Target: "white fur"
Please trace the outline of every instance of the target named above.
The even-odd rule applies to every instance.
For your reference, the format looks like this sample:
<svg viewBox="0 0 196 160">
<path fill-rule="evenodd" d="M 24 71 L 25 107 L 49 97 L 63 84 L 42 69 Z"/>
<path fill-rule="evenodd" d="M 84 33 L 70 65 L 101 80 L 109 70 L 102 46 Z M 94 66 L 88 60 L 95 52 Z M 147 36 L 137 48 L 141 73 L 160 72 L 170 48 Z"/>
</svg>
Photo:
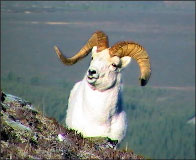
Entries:
<svg viewBox="0 0 196 160">
<path fill-rule="evenodd" d="M 88 70 L 82 81 L 76 83 L 70 94 L 67 113 L 66 121 L 66 125 L 70 128 L 74 129 L 82 133 L 86 137 L 108 137 L 119 142 L 122 140 L 125 135 L 126 129 L 126 113 L 122 110 L 121 97 L 121 74 L 120 72 L 122 68 L 126 67 L 129 63 L 131 59 L 130 57 L 122 58 L 114 57 L 110 57 L 108 48 L 101 52 L 97 53 L 95 46 L 92 51 L 93 60 L 91 62 L 89 69 L 93 69 L 96 70 L 96 74 L 94 74 L 92 79 L 89 78 Z M 122 66 L 117 68 L 113 67 L 113 63 Z"/>
</svg>

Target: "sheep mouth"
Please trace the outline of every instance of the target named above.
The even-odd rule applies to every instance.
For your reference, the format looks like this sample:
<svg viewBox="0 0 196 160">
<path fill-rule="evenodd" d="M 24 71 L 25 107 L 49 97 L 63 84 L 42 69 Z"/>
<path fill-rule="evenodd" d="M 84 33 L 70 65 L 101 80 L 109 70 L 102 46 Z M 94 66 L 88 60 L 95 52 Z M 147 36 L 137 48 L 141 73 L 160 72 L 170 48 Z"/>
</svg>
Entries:
<svg viewBox="0 0 196 160">
<path fill-rule="evenodd" d="M 87 82 L 92 85 L 95 84 L 96 80 L 97 82 L 98 77 L 96 77 L 88 75 L 87 78 Z"/>
</svg>

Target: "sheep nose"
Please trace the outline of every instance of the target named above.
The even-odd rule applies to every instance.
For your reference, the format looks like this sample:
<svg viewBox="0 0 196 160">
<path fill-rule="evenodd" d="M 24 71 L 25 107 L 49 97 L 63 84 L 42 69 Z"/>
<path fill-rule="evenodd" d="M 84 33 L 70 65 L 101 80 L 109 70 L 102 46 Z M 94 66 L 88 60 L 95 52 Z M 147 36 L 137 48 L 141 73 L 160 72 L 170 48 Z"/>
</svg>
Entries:
<svg viewBox="0 0 196 160">
<path fill-rule="evenodd" d="M 94 74 L 96 74 L 96 70 L 92 69 L 89 69 L 88 72 L 88 74 L 92 76 Z"/>
</svg>

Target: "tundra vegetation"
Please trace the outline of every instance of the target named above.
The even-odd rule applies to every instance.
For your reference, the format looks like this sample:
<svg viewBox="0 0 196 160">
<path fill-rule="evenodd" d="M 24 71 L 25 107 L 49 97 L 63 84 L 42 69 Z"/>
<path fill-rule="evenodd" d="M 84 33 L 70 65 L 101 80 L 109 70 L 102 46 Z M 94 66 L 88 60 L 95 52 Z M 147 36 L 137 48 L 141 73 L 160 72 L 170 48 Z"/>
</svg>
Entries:
<svg viewBox="0 0 196 160">
<path fill-rule="evenodd" d="M 0 154 L 2 159 L 143 159 L 143 157 L 135 154 L 131 151 L 125 150 L 115 150 L 108 146 L 107 141 L 98 142 L 94 142 L 93 140 L 84 138 L 74 130 L 69 130 L 61 125 L 53 118 L 49 118 L 45 116 L 39 111 L 35 109 L 31 103 L 25 100 L 15 96 L 1 92 L 1 133 L 1 152 Z"/>
</svg>

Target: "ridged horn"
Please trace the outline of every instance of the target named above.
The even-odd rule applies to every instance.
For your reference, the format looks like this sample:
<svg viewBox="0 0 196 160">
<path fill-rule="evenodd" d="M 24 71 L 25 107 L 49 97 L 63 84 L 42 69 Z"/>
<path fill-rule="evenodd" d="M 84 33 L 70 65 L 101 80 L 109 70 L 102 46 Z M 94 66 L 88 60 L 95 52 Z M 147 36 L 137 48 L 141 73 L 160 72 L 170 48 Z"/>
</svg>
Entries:
<svg viewBox="0 0 196 160">
<path fill-rule="evenodd" d="M 97 51 L 99 52 L 109 47 L 108 38 L 108 37 L 104 32 L 100 31 L 97 31 L 93 33 L 91 37 L 86 43 L 80 50 L 80 51 L 73 56 L 74 57 L 69 58 L 65 57 L 58 47 L 56 46 L 54 46 L 54 51 L 55 49 L 56 53 L 61 61 L 66 65 L 70 65 L 74 64 L 79 60 L 83 58 L 89 54 L 91 50 L 94 46 L 97 46 Z"/>
<path fill-rule="evenodd" d="M 119 42 L 112 46 L 109 50 L 110 55 L 112 56 L 116 56 L 120 57 L 120 58 L 125 56 L 129 56 L 136 60 L 140 68 L 141 75 L 139 79 L 140 80 L 140 84 L 141 86 L 145 86 L 147 83 L 151 75 L 151 73 L 150 62 L 149 57 L 145 49 L 140 45 L 134 42 L 128 41 L 121 41 L 123 42 Z"/>
</svg>

